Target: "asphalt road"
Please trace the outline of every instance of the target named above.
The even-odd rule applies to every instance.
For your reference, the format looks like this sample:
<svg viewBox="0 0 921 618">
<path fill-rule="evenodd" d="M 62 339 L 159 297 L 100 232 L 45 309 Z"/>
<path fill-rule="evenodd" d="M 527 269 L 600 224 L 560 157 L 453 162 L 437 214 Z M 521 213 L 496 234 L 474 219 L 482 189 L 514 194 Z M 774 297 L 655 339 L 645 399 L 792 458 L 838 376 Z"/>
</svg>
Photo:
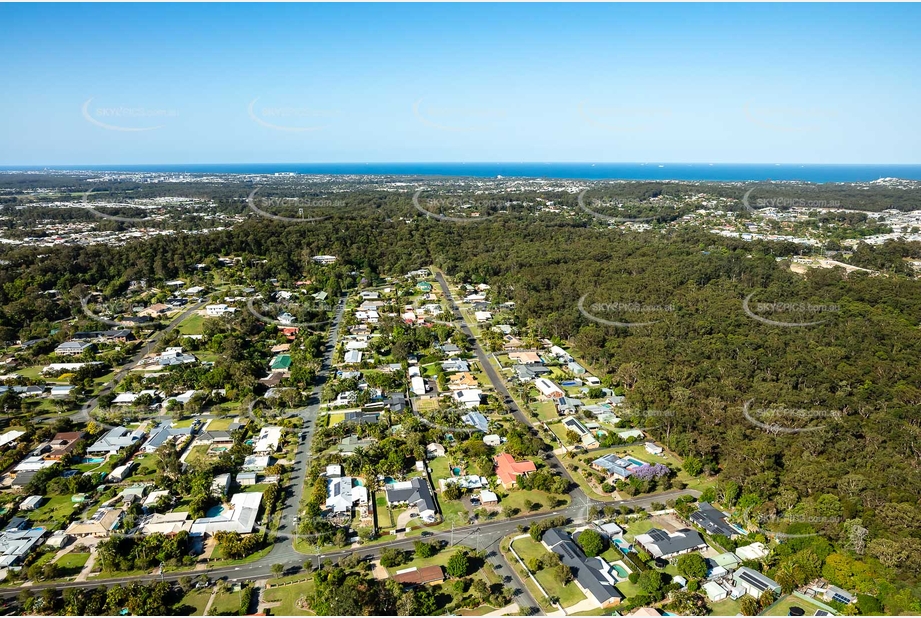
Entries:
<svg viewBox="0 0 921 618">
<path fill-rule="evenodd" d="M 503 379 L 490 363 L 485 351 L 467 324 L 454 299 L 443 273 L 436 271 L 435 276 L 447 300 L 454 316 L 460 322 L 459 326 L 461 330 L 473 343 L 474 350 L 481 366 L 497 392 L 516 420 L 529 428 L 533 426 L 527 415 L 520 409 L 508 390 Z M 582 489 L 578 487 L 572 476 L 555 454 L 551 452 L 546 455 L 546 461 L 560 473 L 570 481 L 575 488 L 570 493 L 574 503 L 582 504 L 587 510 L 590 501 Z"/>
<path fill-rule="evenodd" d="M 516 573 L 502 557 L 498 550 L 499 540 L 518 531 L 518 525 L 527 525 L 553 516 L 567 516 L 577 523 L 585 521 L 581 505 L 572 505 L 566 508 L 551 512 L 529 515 L 457 528 L 453 531 L 438 532 L 425 537 L 414 537 L 374 544 L 365 548 L 350 549 L 321 554 L 321 561 L 329 559 L 335 562 L 343 556 L 357 552 L 365 558 L 377 558 L 385 547 L 412 549 L 414 542 L 423 538 L 428 541 L 442 540 L 494 553 L 488 560 L 495 566 L 500 577 L 511 576 L 513 583 L 524 592 L 515 599 L 536 608 L 536 603 L 528 603 L 529 596 Z M 90 580 L 82 582 L 58 582 L 0 589 L 0 597 L 14 597 L 24 590 L 39 591 L 46 588 L 62 589 L 71 588 L 109 586 L 137 581 L 175 581 L 183 577 L 205 575 L 212 579 L 226 578 L 231 581 L 241 580 L 248 581 L 273 577 L 271 566 L 279 562 L 289 569 L 302 566 L 307 556 L 292 549 L 289 557 L 277 554 L 275 550 L 260 560 L 240 566 L 215 568 L 204 571 L 190 571 Z M 681 495 L 700 495 L 696 490 L 674 490 L 663 494 L 613 502 L 591 502 L 596 505 L 647 507 L 653 502 L 663 502 Z"/>
<path fill-rule="evenodd" d="M 334 317 L 329 332 L 327 344 L 310 398 L 307 406 L 296 410 L 303 420 L 302 434 L 306 434 L 304 438 L 299 438 L 294 465 L 285 488 L 284 501 L 280 509 L 281 518 L 275 545 L 270 553 L 265 559 L 271 564 L 279 563 L 284 564 L 294 561 L 302 562 L 305 556 L 295 550 L 292 536 L 296 535 L 297 525 L 295 519 L 299 514 L 299 509 L 304 490 L 304 481 L 311 457 L 311 446 L 316 426 L 316 422 L 320 409 L 321 393 L 332 369 L 333 355 L 338 341 L 340 324 L 344 313 L 344 302 L 337 305 Z"/>
<path fill-rule="evenodd" d="M 332 358 L 339 335 L 345 304 L 337 306 L 322 363 L 309 405 L 297 411 L 305 421 L 306 437 L 300 441 L 281 510 L 281 521 L 275 545 L 267 556 L 246 565 L 213 568 L 203 571 L 189 571 L 61 583 L 39 584 L 26 587 L 11 587 L 0 590 L 0 597 L 11 597 L 26 589 L 36 591 L 46 588 L 64 589 L 69 588 L 109 586 L 137 581 L 174 581 L 187 576 L 195 577 L 204 574 L 213 580 L 221 578 L 249 581 L 273 577 L 271 566 L 281 563 L 287 569 L 300 568 L 307 558 L 315 558 L 316 554 L 303 554 L 295 550 L 293 540 L 296 529 L 294 519 L 298 514 L 316 421 L 320 408 L 320 394 L 332 368 Z M 623 501 L 605 502 L 592 500 L 573 482 L 570 506 L 549 513 L 525 514 L 509 519 L 479 523 L 418 537 L 376 543 L 370 546 L 320 554 L 319 561 L 331 560 L 335 562 L 341 557 L 357 552 L 367 559 L 377 558 L 385 547 L 412 549 L 415 541 L 422 539 L 444 541 L 486 551 L 488 561 L 507 585 L 515 590 L 515 600 L 521 606 L 539 607 L 516 572 L 498 550 L 501 539 L 518 531 L 519 524 L 525 526 L 549 517 L 564 516 L 577 523 L 586 522 L 590 506 L 612 506 L 648 507 L 654 502 L 663 502 L 682 495 L 699 496 L 700 492 L 693 490 L 675 490 L 649 497 L 641 497 Z M 499 395 L 504 398 L 514 417 L 525 426 L 531 427 L 530 420 L 518 407 L 459 311 L 442 273 L 436 273 L 436 277 L 462 330 L 473 343 L 477 358 Z M 196 306 L 188 309 L 175 319 L 137 354 L 137 358 L 120 370 L 119 376 L 148 352 L 157 339 L 180 323 Z M 572 477 L 554 454 L 548 458 L 558 471 L 572 481 Z"/>
<path fill-rule="evenodd" d="M 206 300 L 190 306 L 173 319 L 165 328 L 154 333 L 147 341 L 127 362 L 123 364 L 112 378 L 100 391 L 97 396 L 87 401 L 78 412 L 74 413 L 69 417 L 75 422 L 85 423 L 91 421 L 91 412 L 97 407 L 99 397 L 113 390 L 125 375 L 133 367 L 150 352 L 162 337 L 173 330 L 192 313 L 210 302 Z"/>
</svg>

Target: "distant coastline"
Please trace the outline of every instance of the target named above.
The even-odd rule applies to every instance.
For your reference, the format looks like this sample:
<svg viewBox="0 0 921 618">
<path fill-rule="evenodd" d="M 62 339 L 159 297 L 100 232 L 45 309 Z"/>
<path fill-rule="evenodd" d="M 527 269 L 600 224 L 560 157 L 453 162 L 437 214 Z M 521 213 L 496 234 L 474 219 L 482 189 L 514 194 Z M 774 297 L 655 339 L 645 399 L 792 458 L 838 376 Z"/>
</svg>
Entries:
<svg viewBox="0 0 921 618">
<path fill-rule="evenodd" d="M 579 180 L 688 181 L 706 182 L 795 181 L 815 183 L 838 183 L 869 182 L 884 178 L 921 181 L 921 164 L 837 165 L 795 164 L 619 163 L 325 163 L 276 164 L 193 164 L 0 166 L 0 171 L 9 172 L 21 171 L 32 172 L 47 170 L 52 172 L 73 171 L 140 173 L 253 174 L 356 175 L 453 177 L 570 179 Z"/>
</svg>

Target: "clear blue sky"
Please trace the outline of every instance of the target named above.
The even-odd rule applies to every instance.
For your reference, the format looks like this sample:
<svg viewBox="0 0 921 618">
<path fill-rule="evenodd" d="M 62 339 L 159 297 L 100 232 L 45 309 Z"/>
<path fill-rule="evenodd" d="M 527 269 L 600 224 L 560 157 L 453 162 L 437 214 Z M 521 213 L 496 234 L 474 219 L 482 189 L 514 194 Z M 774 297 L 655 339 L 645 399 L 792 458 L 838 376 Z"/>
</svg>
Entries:
<svg viewBox="0 0 921 618">
<path fill-rule="evenodd" d="M 921 6 L 874 4 L 563 5 L 545 4 L 279 5 L 5 4 L 0 5 L 0 84 L 0 165 L 291 162 L 436 162 L 467 161 L 813 163 L 921 163 Z"/>
</svg>

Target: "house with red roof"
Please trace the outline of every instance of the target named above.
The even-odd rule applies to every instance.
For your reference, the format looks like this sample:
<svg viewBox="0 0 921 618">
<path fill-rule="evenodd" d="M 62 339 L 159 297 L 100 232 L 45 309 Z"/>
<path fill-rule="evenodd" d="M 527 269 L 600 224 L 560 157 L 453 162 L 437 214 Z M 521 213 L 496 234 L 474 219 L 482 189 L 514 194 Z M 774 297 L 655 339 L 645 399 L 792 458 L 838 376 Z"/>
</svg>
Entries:
<svg viewBox="0 0 921 618">
<path fill-rule="evenodd" d="M 531 472 L 536 472 L 536 465 L 530 460 L 517 461 L 510 455 L 505 452 L 496 456 L 494 459 L 496 466 L 496 473 L 503 486 L 508 489 L 514 486 L 519 475 L 526 475 Z"/>
</svg>

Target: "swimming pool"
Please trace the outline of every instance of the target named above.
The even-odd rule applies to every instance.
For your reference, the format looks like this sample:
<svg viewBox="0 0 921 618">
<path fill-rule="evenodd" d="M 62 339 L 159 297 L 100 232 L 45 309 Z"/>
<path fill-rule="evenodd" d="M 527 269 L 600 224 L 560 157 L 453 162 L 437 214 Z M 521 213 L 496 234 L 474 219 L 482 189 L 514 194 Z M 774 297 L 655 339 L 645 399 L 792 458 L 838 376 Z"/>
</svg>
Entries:
<svg viewBox="0 0 921 618">
<path fill-rule="evenodd" d="M 623 567 L 617 564 L 613 564 L 612 567 L 616 573 L 619 578 L 624 579 L 628 578 L 628 574 L 627 570 Z"/>
<path fill-rule="evenodd" d="M 626 459 L 632 463 L 633 463 L 638 466 L 642 466 L 646 465 L 646 463 L 632 457 L 626 457 Z"/>
<path fill-rule="evenodd" d="M 228 450 L 227 447 L 221 446 L 217 446 L 219 447 L 213 447 L 212 446 L 211 451 L 220 453 Z"/>
<path fill-rule="evenodd" d="M 462 470 L 458 467 L 454 467 L 452 470 L 453 475 L 457 477 L 461 476 Z"/>
<path fill-rule="evenodd" d="M 206 513 L 206 517 L 219 517 L 223 512 L 225 508 L 221 505 L 217 505 L 210 508 Z"/>
<path fill-rule="evenodd" d="M 84 457 L 82 461 L 82 463 L 86 463 L 87 464 L 91 463 L 93 464 L 97 464 L 101 463 L 105 461 L 105 458 L 95 457 Z"/>
</svg>

